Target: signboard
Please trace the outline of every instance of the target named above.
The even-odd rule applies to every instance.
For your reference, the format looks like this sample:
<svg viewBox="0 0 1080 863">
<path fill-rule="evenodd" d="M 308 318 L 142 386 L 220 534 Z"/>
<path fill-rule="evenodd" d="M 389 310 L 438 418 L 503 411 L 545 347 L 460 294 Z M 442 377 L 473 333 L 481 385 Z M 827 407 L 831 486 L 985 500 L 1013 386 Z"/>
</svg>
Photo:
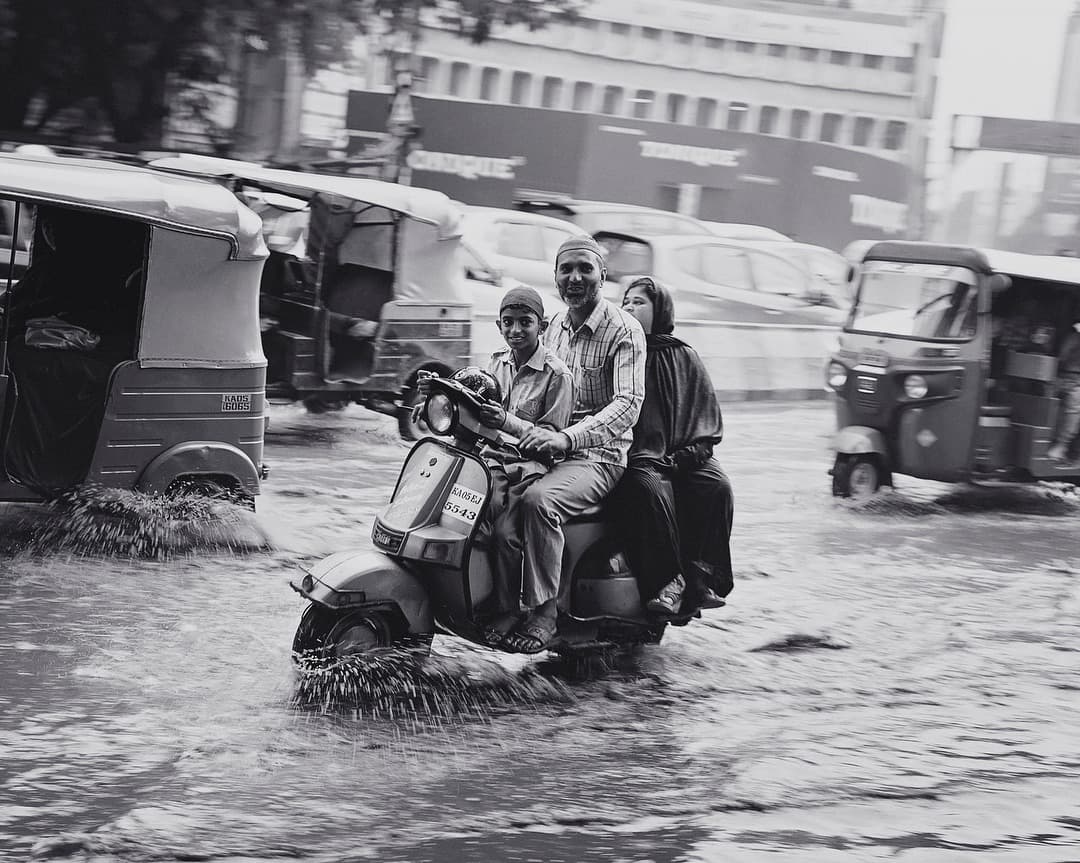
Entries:
<svg viewBox="0 0 1080 863">
<path fill-rule="evenodd" d="M 516 191 L 527 190 L 550 195 L 681 210 L 705 220 L 762 224 L 803 241 L 839 249 L 854 239 L 896 238 L 907 235 L 909 171 L 902 163 L 841 147 L 767 135 L 650 121 L 414 95 L 413 108 L 423 132 L 408 158 L 414 185 L 436 189 L 467 204 L 512 207 Z M 353 153 L 384 129 L 388 93 L 352 91 L 346 121 Z"/>
<path fill-rule="evenodd" d="M 989 150 L 1063 156 L 1080 156 L 1080 123 L 1034 120 L 1011 118 L 962 115 L 954 117 L 952 143 L 952 148 L 959 150 Z"/>
</svg>

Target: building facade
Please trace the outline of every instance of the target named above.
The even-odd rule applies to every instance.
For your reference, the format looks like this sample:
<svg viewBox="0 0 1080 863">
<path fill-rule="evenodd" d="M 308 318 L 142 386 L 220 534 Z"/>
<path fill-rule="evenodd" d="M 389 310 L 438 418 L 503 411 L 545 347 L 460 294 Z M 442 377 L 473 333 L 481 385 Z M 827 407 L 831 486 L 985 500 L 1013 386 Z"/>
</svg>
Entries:
<svg viewBox="0 0 1080 863">
<path fill-rule="evenodd" d="M 922 182 L 944 20 L 944 0 L 620 0 L 589 0 L 578 19 L 531 31 L 524 27 L 499 28 L 487 42 L 476 45 L 457 35 L 461 23 L 444 11 L 425 17 L 414 59 L 415 91 L 443 98 L 569 111 L 825 143 L 899 162 L 911 170 L 909 227 L 918 233 L 922 203 Z M 363 90 L 388 87 L 394 78 L 390 61 L 374 56 Z"/>
</svg>

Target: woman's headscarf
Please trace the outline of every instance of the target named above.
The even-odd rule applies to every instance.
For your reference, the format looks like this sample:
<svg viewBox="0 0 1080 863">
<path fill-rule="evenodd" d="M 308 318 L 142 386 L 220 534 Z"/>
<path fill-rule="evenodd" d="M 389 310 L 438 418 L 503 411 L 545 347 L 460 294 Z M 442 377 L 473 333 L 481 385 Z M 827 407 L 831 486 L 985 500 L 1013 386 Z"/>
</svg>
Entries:
<svg viewBox="0 0 1080 863">
<path fill-rule="evenodd" d="M 646 336 L 647 343 L 651 348 L 674 343 L 685 344 L 671 335 L 674 328 L 674 303 L 669 290 L 662 284 L 647 276 L 638 276 L 631 281 L 624 292 L 624 298 L 632 289 L 641 289 L 650 300 L 653 310 L 652 329 Z"/>
<path fill-rule="evenodd" d="M 634 439 L 630 455 L 632 461 L 643 460 L 664 463 L 677 450 L 695 444 L 711 445 L 720 442 L 723 434 L 722 416 L 709 375 L 694 349 L 671 334 L 674 327 L 674 303 L 669 290 L 649 277 L 637 277 L 627 286 L 627 293 L 634 288 L 641 288 L 653 304 L 653 330 L 646 334 L 647 349 L 645 402 L 634 430 Z"/>
</svg>

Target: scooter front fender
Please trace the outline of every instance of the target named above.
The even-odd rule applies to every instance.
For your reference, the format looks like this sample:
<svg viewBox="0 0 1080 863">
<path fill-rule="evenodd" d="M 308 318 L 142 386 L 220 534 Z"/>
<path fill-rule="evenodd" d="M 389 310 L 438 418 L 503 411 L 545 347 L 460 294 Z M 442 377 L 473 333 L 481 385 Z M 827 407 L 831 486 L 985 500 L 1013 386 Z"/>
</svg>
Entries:
<svg viewBox="0 0 1080 863">
<path fill-rule="evenodd" d="M 373 550 L 363 549 L 335 553 L 315 564 L 299 582 L 290 582 L 291 587 L 311 601 L 331 609 L 378 606 L 393 606 L 399 610 L 407 623 L 411 634 L 425 634 L 435 632 L 430 598 L 422 584 L 409 570 L 396 560 Z"/>
<path fill-rule="evenodd" d="M 885 457 L 888 453 L 884 436 L 879 430 L 866 426 L 856 425 L 845 427 L 836 433 L 833 440 L 833 448 L 837 454 L 848 455 L 866 454 L 875 453 Z"/>
</svg>

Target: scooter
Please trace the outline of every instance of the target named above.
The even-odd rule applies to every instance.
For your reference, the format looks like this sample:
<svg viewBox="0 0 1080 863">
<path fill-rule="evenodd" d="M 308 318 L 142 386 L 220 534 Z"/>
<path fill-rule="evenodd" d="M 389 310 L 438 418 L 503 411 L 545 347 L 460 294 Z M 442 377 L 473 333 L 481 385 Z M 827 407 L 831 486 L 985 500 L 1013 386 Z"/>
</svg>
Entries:
<svg viewBox="0 0 1080 863">
<path fill-rule="evenodd" d="M 479 409 L 484 400 L 461 382 L 433 377 L 422 415 L 433 434 L 453 437 L 453 443 L 427 436 L 413 446 L 401 470 L 390 502 L 377 516 L 370 535 L 373 548 L 337 552 L 315 564 L 291 587 L 309 600 L 293 640 L 294 656 L 333 661 L 390 647 L 403 647 L 426 655 L 437 630 L 484 646 L 478 610 L 493 591 L 493 576 L 488 553 L 477 536 L 492 494 L 491 474 L 480 453 L 486 444 L 517 451 L 515 438 L 481 424 Z M 547 649 L 556 653 L 576 653 L 643 644 L 659 644 L 668 623 L 684 624 L 699 613 L 660 620 L 646 615 L 635 579 L 598 507 L 564 523 L 565 541 L 557 633 Z"/>
</svg>

